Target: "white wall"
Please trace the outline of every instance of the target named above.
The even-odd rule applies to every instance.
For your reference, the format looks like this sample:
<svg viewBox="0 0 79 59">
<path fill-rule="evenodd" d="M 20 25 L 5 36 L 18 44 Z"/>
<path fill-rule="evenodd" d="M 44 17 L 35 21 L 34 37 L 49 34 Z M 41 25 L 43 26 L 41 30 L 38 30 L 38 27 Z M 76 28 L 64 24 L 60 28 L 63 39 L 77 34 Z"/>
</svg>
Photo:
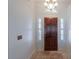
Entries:
<svg viewBox="0 0 79 59">
<path fill-rule="evenodd" d="M 33 1 L 31 0 L 9 0 L 9 21 L 8 19 L 9 23 L 9 59 L 29 59 L 29 57 L 35 48 L 34 40 L 35 42 L 34 37 L 34 26 L 33 25 L 34 21 L 33 23 L 34 19 L 34 15 L 33 11 L 34 11 L 33 5 Z M 17 40 L 17 37 L 20 33 L 23 37 L 22 40 Z"/>
<path fill-rule="evenodd" d="M 71 5 L 69 5 L 64 11 L 62 14 L 64 21 L 64 41 L 60 41 L 59 39 L 60 43 L 59 42 L 60 47 L 59 48 L 64 52 L 67 54 L 68 58 L 69 59 L 71 59 L 71 37 L 70 39 L 71 33 Z M 61 44 L 61 42 L 62 42 L 62 43 Z M 62 45 L 63 45 L 63 46 L 62 47 Z"/>
<path fill-rule="evenodd" d="M 71 5 L 69 5 L 67 9 L 67 30 L 68 28 L 67 33 L 67 43 L 66 44 L 67 48 L 68 58 L 71 59 L 70 55 L 71 57 Z"/>
</svg>

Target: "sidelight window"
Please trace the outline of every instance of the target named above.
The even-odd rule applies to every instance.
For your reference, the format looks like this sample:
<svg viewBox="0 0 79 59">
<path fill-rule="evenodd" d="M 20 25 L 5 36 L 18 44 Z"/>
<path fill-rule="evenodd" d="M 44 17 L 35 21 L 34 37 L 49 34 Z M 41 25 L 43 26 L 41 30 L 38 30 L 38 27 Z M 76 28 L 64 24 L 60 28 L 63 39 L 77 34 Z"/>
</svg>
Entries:
<svg viewBox="0 0 79 59">
<path fill-rule="evenodd" d="M 64 21 L 61 17 L 60 24 L 60 28 L 61 32 L 60 30 L 61 37 L 61 40 L 64 40 Z"/>
</svg>

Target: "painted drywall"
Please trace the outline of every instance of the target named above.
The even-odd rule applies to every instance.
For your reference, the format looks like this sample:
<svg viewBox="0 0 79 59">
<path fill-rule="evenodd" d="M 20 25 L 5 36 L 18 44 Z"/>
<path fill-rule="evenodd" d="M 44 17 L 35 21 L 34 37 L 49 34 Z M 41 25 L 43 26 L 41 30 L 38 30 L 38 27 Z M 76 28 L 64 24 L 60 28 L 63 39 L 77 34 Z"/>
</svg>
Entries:
<svg viewBox="0 0 79 59">
<path fill-rule="evenodd" d="M 68 59 L 71 59 L 71 5 L 69 5 L 67 9 L 67 41 L 66 45 L 67 47 Z"/>
<path fill-rule="evenodd" d="M 34 21 L 34 16 L 33 9 L 34 11 L 33 5 L 33 1 L 31 0 L 9 0 L 9 21 L 8 19 L 9 23 L 9 59 L 29 59 L 29 57 L 30 57 L 32 53 L 35 48 L 34 40 L 35 42 L 34 37 L 34 32 L 33 34 L 34 30 L 33 32 L 34 29 L 33 22 L 34 24 L 33 19 Z M 22 40 L 17 40 L 17 36 L 20 35 L 22 35 Z"/>
</svg>

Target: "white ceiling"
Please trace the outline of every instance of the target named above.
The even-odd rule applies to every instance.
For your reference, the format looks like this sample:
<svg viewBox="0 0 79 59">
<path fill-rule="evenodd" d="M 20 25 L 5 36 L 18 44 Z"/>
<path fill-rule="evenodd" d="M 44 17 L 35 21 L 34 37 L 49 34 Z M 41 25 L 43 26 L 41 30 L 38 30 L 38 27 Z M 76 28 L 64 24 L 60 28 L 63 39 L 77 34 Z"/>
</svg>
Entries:
<svg viewBox="0 0 79 59">
<path fill-rule="evenodd" d="M 62 12 L 62 10 L 66 9 L 70 4 L 71 6 L 71 0 L 56 0 L 58 1 L 58 5 L 56 9 L 58 12 Z M 33 0 L 35 3 L 34 2 L 36 10 L 40 10 L 39 9 L 41 10 L 39 11 L 44 10 L 44 1 L 46 0 Z"/>
<path fill-rule="evenodd" d="M 71 4 L 71 0 L 57 0 L 60 6 L 61 5 L 67 6 Z M 42 3 L 46 0 L 34 0 L 36 4 L 37 3 L 40 4 L 38 3 Z"/>
</svg>

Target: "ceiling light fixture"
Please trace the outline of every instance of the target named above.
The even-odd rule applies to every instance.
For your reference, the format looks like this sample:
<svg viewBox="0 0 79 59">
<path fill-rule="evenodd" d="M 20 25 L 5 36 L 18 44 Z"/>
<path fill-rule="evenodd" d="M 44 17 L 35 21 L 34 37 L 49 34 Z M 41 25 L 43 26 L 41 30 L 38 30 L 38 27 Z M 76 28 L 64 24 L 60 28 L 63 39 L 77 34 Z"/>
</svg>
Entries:
<svg viewBox="0 0 79 59">
<path fill-rule="evenodd" d="M 59 5 L 58 4 L 57 0 L 45 0 L 44 4 L 45 8 L 49 9 L 51 11 L 55 11 L 56 12 L 55 8 Z"/>
</svg>

